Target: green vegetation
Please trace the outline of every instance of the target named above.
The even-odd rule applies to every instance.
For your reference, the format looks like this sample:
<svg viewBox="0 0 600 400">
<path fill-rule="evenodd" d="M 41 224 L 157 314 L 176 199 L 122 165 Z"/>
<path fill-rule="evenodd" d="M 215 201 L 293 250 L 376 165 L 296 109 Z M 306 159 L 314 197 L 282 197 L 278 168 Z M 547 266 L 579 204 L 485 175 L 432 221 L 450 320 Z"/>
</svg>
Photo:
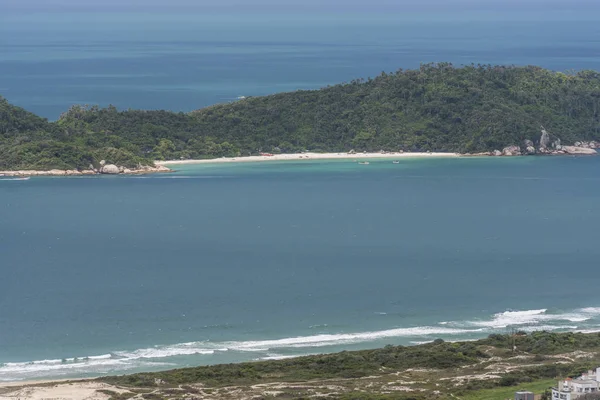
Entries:
<svg viewBox="0 0 600 400">
<path fill-rule="evenodd" d="M 557 333 L 545 332 L 535 332 L 528 334 L 522 332 L 518 332 L 513 336 L 493 334 L 482 340 L 479 343 L 493 346 L 499 348 L 509 348 L 514 344 L 519 351 L 535 354 L 539 361 L 544 361 L 544 355 L 551 355 L 579 350 L 588 351 L 591 349 L 600 348 L 600 334 L 586 334 L 578 332 Z"/>
<path fill-rule="evenodd" d="M 209 366 L 145 374 L 138 374 L 107 378 L 107 382 L 143 387 L 152 386 L 158 381 L 171 385 L 177 385 L 201 382 L 215 386 L 271 381 L 302 381 L 314 379 L 345 378 L 359 378 L 380 372 L 382 368 L 396 370 L 410 368 L 453 368 L 471 364 L 489 357 L 473 343 L 449 343 L 439 340 L 435 342 L 419 346 L 387 346 L 383 349 L 369 350 L 303 357 L 283 360 Z"/>
<path fill-rule="evenodd" d="M 536 394 L 541 394 L 550 387 L 555 386 L 557 381 L 553 379 L 546 379 L 525 384 L 514 387 L 503 387 L 473 391 L 460 397 L 461 400 L 505 400 L 514 398 L 515 391 L 519 390 L 530 391 Z"/>
<path fill-rule="evenodd" d="M 479 341 L 450 343 L 439 340 L 419 346 L 389 346 L 379 349 L 310 356 L 281 360 L 197 367 L 159 372 L 100 378 L 101 381 L 134 392 L 142 388 L 151 391 L 152 395 L 168 398 L 184 398 L 194 395 L 200 398 L 231 399 L 239 398 L 286 399 L 311 398 L 383 400 L 392 399 L 416 400 L 435 399 L 451 399 L 466 400 L 483 399 L 496 400 L 512 398 L 516 390 L 528 390 L 541 395 L 560 378 L 580 376 L 583 372 L 600 365 L 600 334 L 534 332 L 530 334 L 502 335 L 495 334 Z"/>
<path fill-rule="evenodd" d="M 541 124 L 567 144 L 577 141 L 600 140 L 600 74 L 592 71 L 573 73 L 556 73 L 538 67 L 468 66 L 457 68 L 448 63 L 423 65 L 420 69 L 381 75 L 373 79 L 358 80 L 314 91 L 302 91 L 252 98 L 207 108 L 187 114 L 163 111 L 119 111 L 114 107 L 74 106 L 54 122 L 49 122 L 10 104 L 0 97 L 0 169 L 88 168 L 90 164 L 97 165 L 100 159 L 128 167 L 151 163 L 154 159 L 207 158 L 256 154 L 260 151 L 276 152 L 319 151 L 374 151 L 383 150 L 470 152 L 488 151 L 512 144 L 521 145 L 524 139 L 537 141 Z"/>
</svg>

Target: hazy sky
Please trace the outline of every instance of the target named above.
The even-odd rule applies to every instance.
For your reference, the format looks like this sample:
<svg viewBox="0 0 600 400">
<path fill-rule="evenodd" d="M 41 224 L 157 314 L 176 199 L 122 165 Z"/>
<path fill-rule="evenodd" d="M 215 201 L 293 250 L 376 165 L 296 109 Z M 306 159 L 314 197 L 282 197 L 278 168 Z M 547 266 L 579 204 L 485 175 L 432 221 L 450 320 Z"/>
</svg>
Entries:
<svg viewBox="0 0 600 400">
<path fill-rule="evenodd" d="M 97 10 L 106 11 L 181 10 L 185 9 L 194 10 L 224 10 L 228 9 L 247 10 L 268 10 L 281 11 L 304 10 L 350 11 L 363 10 L 383 11 L 388 10 L 400 11 L 413 9 L 426 10 L 434 6 L 436 10 L 445 9 L 451 10 L 470 9 L 490 9 L 523 8 L 534 9 L 539 8 L 541 13 L 549 7 L 569 9 L 573 8 L 590 7 L 599 0 L 0 0 L 0 13 L 3 9 L 35 11 L 60 11 Z"/>
</svg>

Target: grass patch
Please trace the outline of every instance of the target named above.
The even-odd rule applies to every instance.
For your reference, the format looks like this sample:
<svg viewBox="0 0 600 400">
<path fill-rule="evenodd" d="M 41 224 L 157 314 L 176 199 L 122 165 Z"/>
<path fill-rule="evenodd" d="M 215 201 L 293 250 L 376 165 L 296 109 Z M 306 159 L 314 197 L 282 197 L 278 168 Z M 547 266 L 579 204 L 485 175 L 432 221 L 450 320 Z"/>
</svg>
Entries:
<svg viewBox="0 0 600 400">
<path fill-rule="evenodd" d="M 461 396 L 456 396 L 457 399 L 464 400 L 499 400 L 514 399 L 514 395 L 516 391 L 524 390 L 525 391 L 530 391 L 537 395 L 541 394 L 550 387 L 557 384 L 557 380 L 553 379 L 548 379 L 544 380 L 536 381 L 512 387 L 502 387 L 491 389 L 485 389 L 471 392 Z"/>
</svg>

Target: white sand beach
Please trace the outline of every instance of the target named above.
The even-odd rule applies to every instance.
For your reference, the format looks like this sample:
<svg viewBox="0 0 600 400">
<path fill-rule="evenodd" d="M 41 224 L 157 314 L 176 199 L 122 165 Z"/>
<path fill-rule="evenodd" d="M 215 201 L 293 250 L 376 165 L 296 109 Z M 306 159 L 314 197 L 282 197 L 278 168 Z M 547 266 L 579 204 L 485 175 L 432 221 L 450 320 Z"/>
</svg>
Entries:
<svg viewBox="0 0 600 400">
<path fill-rule="evenodd" d="M 432 157 L 444 157 L 449 158 L 462 156 L 457 153 L 436 153 L 432 152 L 426 153 L 423 152 L 413 153 L 387 152 L 383 153 L 306 153 L 282 154 L 238 157 L 226 157 L 213 159 L 189 160 L 155 161 L 156 165 L 173 165 L 190 164 L 213 163 L 250 162 L 275 161 L 290 161 L 313 160 L 342 159 L 354 160 L 377 159 L 423 158 Z"/>
</svg>

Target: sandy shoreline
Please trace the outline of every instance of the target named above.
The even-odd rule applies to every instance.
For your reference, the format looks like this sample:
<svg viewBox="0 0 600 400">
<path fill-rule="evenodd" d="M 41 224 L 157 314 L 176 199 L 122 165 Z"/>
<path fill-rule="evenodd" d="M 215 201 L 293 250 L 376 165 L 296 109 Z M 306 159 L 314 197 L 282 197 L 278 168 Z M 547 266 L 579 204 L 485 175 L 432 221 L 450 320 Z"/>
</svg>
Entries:
<svg viewBox="0 0 600 400">
<path fill-rule="evenodd" d="M 426 153 L 422 152 L 418 153 L 411 153 L 387 152 L 385 153 L 358 153 L 354 154 L 348 153 L 307 153 L 285 154 L 277 154 L 270 156 L 225 157 L 212 159 L 188 160 L 156 161 L 155 164 L 161 166 L 191 164 L 217 163 L 250 162 L 275 161 L 290 161 L 313 160 L 322 160 L 343 159 L 354 160 L 377 159 L 423 158 L 436 157 L 452 158 L 461 157 L 459 153 L 448 153 L 434 152 Z"/>
</svg>

